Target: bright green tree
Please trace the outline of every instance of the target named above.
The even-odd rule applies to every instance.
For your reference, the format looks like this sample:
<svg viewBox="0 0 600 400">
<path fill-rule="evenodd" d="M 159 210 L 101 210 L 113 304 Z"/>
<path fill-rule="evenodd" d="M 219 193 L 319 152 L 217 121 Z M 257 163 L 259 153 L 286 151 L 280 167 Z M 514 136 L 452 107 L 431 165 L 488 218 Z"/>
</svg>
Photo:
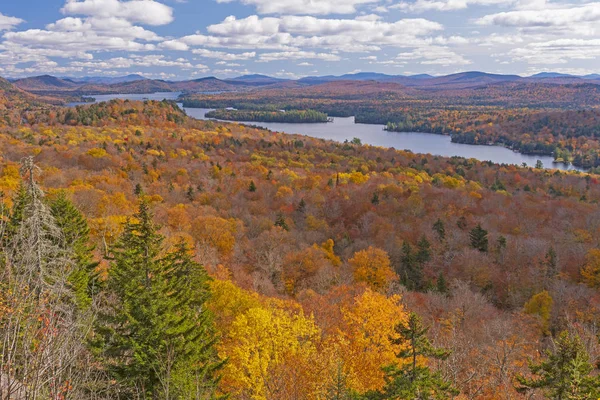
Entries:
<svg viewBox="0 0 600 400">
<path fill-rule="evenodd" d="M 450 383 L 446 381 L 436 372 L 432 372 L 428 366 L 424 365 L 427 359 L 433 359 L 444 360 L 450 355 L 450 351 L 434 347 L 427 337 L 428 328 L 423 325 L 417 314 L 411 313 L 406 323 L 400 324 L 395 328 L 399 336 L 394 342 L 405 345 L 398 355 L 400 362 L 396 365 L 388 366 L 384 368 L 386 375 L 386 382 L 382 390 L 365 393 L 364 398 L 370 400 L 393 400 L 416 399 L 420 400 L 439 399 L 448 399 L 460 393 Z"/>
<path fill-rule="evenodd" d="M 482 252 L 488 252 L 488 232 L 482 228 L 479 223 L 475 228 L 471 230 L 469 235 L 471 247 L 478 250 Z"/>
<path fill-rule="evenodd" d="M 184 243 L 180 242 L 173 251 L 163 256 L 163 239 L 152 222 L 152 215 L 146 202 L 142 200 L 137 214 L 125 225 L 124 232 L 111 252 L 111 264 L 106 286 L 107 311 L 100 316 L 97 330 L 99 338 L 98 345 L 108 370 L 121 386 L 124 398 L 181 399 L 217 399 L 218 373 L 223 364 L 216 354 L 215 345 L 216 338 L 211 314 L 204 305 L 209 295 L 208 277 L 204 268 L 192 259 Z"/>
<path fill-rule="evenodd" d="M 522 393 L 528 393 L 536 389 L 542 390 L 547 398 L 555 400 L 574 400 L 595 399 L 600 396 L 600 380 L 591 374 L 596 370 L 590 362 L 588 353 L 578 336 L 563 332 L 555 342 L 552 350 L 547 351 L 545 360 L 538 364 L 531 364 L 529 368 L 533 376 L 529 378 L 521 376 L 517 377 L 518 383 L 517 390 Z"/>
<path fill-rule="evenodd" d="M 75 265 L 69 276 L 69 283 L 75 295 L 77 303 L 79 307 L 86 308 L 90 306 L 92 300 L 92 296 L 97 292 L 99 283 L 98 276 L 96 269 L 99 263 L 94 260 L 93 255 L 94 246 L 90 245 L 89 235 L 90 229 L 84 216 L 66 196 L 65 192 L 60 192 L 56 198 L 51 201 L 49 205 L 56 224 L 62 233 L 62 239 L 60 245 L 71 254 Z"/>
</svg>

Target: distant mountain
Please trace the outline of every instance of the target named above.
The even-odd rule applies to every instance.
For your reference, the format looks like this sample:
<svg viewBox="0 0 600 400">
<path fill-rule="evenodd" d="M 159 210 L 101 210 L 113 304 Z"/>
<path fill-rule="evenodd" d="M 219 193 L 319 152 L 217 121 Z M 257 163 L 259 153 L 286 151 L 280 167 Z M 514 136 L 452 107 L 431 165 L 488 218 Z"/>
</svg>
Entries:
<svg viewBox="0 0 600 400">
<path fill-rule="evenodd" d="M 67 78 L 75 83 L 94 84 L 106 84 L 106 85 L 122 83 L 144 80 L 148 79 L 138 74 L 130 74 L 130 75 L 118 77 L 94 77 L 72 78 Z"/>
<path fill-rule="evenodd" d="M 515 75 L 507 75 L 493 74 L 476 71 L 470 71 L 468 72 L 464 72 L 423 80 L 418 84 L 421 85 L 431 87 L 456 88 L 469 88 L 498 83 L 520 81 L 522 77 Z"/>
<path fill-rule="evenodd" d="M 553 72 L 542 72 L 531 76 L 530 78 L 537 78 L 541 79 L 552 78 L 563 78 L 567 77 L 571 78 L 576 76 L 568 74 Z"/>
<path fill-rule="evenodd" d="M 263 84 L 269 84 L 290 81 L 286 79 L 276 78 L 264 75 L 258 74 L 252 74 L 248 75 L 245 75 L 230 79 L 225 80 L 227 81 L 244 82 L 248 83 Z"/>
<path fill-rule="evenodd" d="M 70 90 L 79 85 L 72 81 L 63 79 L 48 75 L 43 75 L 34 77 L 19 79 L 13 82 L 14 85 L 21 89 L 32 92 L 45 91 Z"/>
<path fill-rule="evenodd" d="M 600 79 L 600 74 L 590 74 L 588 75 L 582 76 L 582 78 L 587 79 L 597 80 Z"/>
</svg>

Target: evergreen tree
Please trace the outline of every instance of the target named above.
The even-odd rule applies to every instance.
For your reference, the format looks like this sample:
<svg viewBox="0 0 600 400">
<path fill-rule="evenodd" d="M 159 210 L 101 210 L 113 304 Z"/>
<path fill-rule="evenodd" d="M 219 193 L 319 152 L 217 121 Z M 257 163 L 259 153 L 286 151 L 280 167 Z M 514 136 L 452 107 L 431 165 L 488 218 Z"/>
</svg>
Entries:
<svg viewBox="0 0 600 400">
<path fill-rule="evenodd" d="M 395 339 L 395 343 L 405 345 L 398 355 L 399 363 L 384 368 L 385 374 L 385 384 L 382 390 L 365 393 L 365 399 L 372 400 L 393 400 L 416 399 L 420 400 L 439 399 L 448 399 L 458 394 L 458 390 L 442 378 L 439 373 L 432 372 L 427 366 L 422 364 L 422 358 L 429 358 L 444 360 L 450 355 L 450 351 L 434 347 L 427 337 L 428 328 L 423 326 L 419 317 L 412 312 L 406 324 L 401 323 L 396 326 L 396 331 L 399 335 L 399 339 Z"/>
<path fill-rule="evenodd" d="M 423 285 L 423 278 L 422 265 L 417 261 L 417 256 L 414 252 L 409 242 L 404 241 L 402 247 L 400 262 L 401 270 L 397 272 L 400 277 L 401 282 L 408 290 L 421 290 Z"/>
<path fill-rule="evenodd" d="M 497 252 L 501 252 L 502 250 L 506 248 L 507 242 L 506 238 L 505 237 L 501 235 L 497 240 L 496 248 Z"/>
<path fill-rule="evenodd" d="M 143 189 L 141 185 L 142 184 L 137 183 L 134 190 L 134 194 L 139 197 L 140 196 L 143 194 Z"/>
<path fill-rule="evenodd" d="M 306 203 L 304 199 L 305 198 L 302 198 L 299 203 L 297 209 L 298 212 L 303 213 L 305 212 L 306 208 Z"/>
<path fill-rule="evenodd" d="M 488 232 L 482 228 L 479 223 L 475 228 L 471 230 L 469 235 L 471 247 L 478 250 L 482 252 L 488 252 Z"/>
<path fill-rule="evenodd" d="M 438 239 L 441 243 L 445 238 L 445 228 L 444 224 L 441 219 L 437 218 L 439 219 L 433 224 L 433 230 L 437 233 Z"/>
<path fill-rule="evenodd" d="M 69 252 L 72 256 L 74 263 L 74 267 L 69 276 L 69 283 L 72 289 L 75 294 L 77 303 L 79 307 L 86 308 L 91 304 L 93 294 L 97 291 L 99 282 L 96 270 L 98 262 L 94 261 L 93 256 L 94 246 L 89 244 L 90 241 L 89 236 L 90 230 L 84 216 L 66 196 L 65 192 L 60 192 L 58 196 L 50 202 L 50 209 L 53 216 L 58 227 L 62 233 L 61 244 L 65 251 Z"/>
<path fill-rule="evenodd" d="M 102 314 L 97 325 L 99 340 L 97 344 L 105 360 L 107 369 L 121 385 L 124 398 L 139 397 L 157 399 L 199 398 L 206 399 L 216 398 L 216 386 L 219 380 L 218 372 L 223 363 L 219 360 L 214 347 L 215 335 L 210 313 L 206 310 L 205 303 L 209 292 L 207 275 L 203 267 L 192 260 L 187 248 L 181 241 L 175 251 L 163 257 L 162 248 L 163 237 L 157 233 L 148 204 L 142 200 L 137 214 L 126 224 L 122 235 L 112 250 L 111 265 L 106 285 L 107 311 Z"/>
<path fill-rule="evenodd" d="M 438 292 L 444 294 L 448 293 L 448 288 L 446 280 L 443 273 L 441 271 L 438 276 L 436 284 L 436 288 Z"/>
<path fill-rule="evenodd" d="M 190 202 L 194 200 L 194 188 L 191 186 L 189 186 L 186 193 L 186 196 Z"/>
<path fill-rule="evenodd" d="M 248 190 L 250 192 L 256 192 L 257 188 L 256 185 L 252 179 L 249 185 Z"/>
<path fill-rule="evenodd" d="M 282 228 L 287 231 L 289 231 L 289 228 L 287 224 L 283 215 L 284 214 L 278 213 L 274 225 Z"/>
<path fill-rule="evenodd" d="M 553 247 L 551 245 L 545 256 L 544 265 L 546 269 L 546 274 L 547 278 L 551 279 L 555 278 L 558 274 L 558 266 L 557 255 Z"/>
<path fill-rule="evenodd" d="M 416 260 L 419 264 L 423 264 L 428 262 L 431 258 L 431 245 L 427 238 L 423 235 L 417 244 L 417 249 Z"/>
<path fill-rule="evenodd" d="M 595 368 L 590 362 L 588 353 L 578 336 L 572 336 L 567 332 L 563 332 L 554 343 L 554 350 L 546 352 L 546 359 L 540 363 L 530 365 L 530 371 L 534 375 L 531 379 L 521 376 L 517 377 L 519 384 L 517 390 L 522 393 L 527 393 L 536 389 L 541 389 L 548 398 L 558 400 L 572 400 L 595 399 L 600 396 L 600 381 L 592 374 Z"/>
<path fill-rule="evenodd" d="M 374 192 L 372 197 L 371 202 L 373 205 L 378 205 L 379 203 L 379 197 L 378 193 Z"/>
</svg>

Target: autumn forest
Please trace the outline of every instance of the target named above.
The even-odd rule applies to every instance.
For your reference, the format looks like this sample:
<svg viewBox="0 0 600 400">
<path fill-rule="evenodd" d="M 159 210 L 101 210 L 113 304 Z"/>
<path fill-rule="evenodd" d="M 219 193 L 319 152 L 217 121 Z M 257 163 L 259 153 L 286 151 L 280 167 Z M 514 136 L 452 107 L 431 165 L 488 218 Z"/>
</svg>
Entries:
<svg viewBox="0 0 600 400">
<path fill-rule="evenodd" d="M 119 100 L 70 108 L 59 106 L 0 81 L 0 255 L 0 391 L 2 399 L 239 399 L 243 400 L 508 399 L 591 399 L 600 397 L 600 242 L 600 178 L 595 174 L 493 164 L 470 159 L 442 157 L 278 133 L 235 123 L 193 120 L 173 102 Z M 532 105 L 506 110 L 493 105 L 460 108 L 399 105 L 396 92 L 389 102 L 374 102 L 377 115 L 390 112 L 398 118 L 379 120 L 391 130 L 420 129 L 435 133 L 456 132 L 452 139 L 466 142 L 495 141 L 536 153 L 552 153 L 596 167 L 598 112 L 581 104 L 596 101 L 597 88 L 575 87 L 569 95 L 582 101 L 575 109 L 535 110 Z M 368 82 L 355 101 L 339 90 L 303 107 L 304 95 L 280 101 L 283 91 L 273 91 L 265 102 L 284 110 L 315 110 L 290 114 L 301 121 L 361 111 L 360 118 L 372 118 L 364 99 L 385 93 Z M 196 104 L 243 108 L 242 96 L 259 105 L 264 92 L 190 97 Z M 253 115 L 267 112 L 247 107 Z"/>
</svg>

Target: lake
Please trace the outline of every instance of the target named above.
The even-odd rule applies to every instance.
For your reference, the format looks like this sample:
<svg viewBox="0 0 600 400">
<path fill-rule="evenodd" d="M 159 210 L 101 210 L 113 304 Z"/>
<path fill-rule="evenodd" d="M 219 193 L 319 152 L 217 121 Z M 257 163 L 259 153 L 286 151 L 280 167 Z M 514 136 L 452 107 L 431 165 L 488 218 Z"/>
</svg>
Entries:
<svg viewBox="0 0 600 400">
<path fill-rule="evenodd" d="M 447 157 L 457 156 L 502 164 L 509 164 L 534 166 L 538 160 L 542 161 L 545 168 L 568 170 L 582 170 L 573 166 L 560 163 L 554 163 L 552 156 L 537 156 L 518 153 L 501 146 L 471 145 L 451 142 L 450 136 L 425 133 L 402 133 L 385 131 L 383 125 L 360 124 L 354 123 L 354 117 L 347 118 L 335 118 L 329 123 L 289 123 L 239 122 L 263 127 L 272 131 L 303 135 L 342 142 L 356 138 L 360 139 L 362 143 L 377 146 L 394 148 L 400 150 L 409 150 L 415 153 L 429 154 Z M 180 96 L 180 92 L 166 92 L 149 94 L 117 94 L 89 96 L 95 98 L 96 102 L 107 101 L 117 98 L 135 100 L 175 100 Z M 188 116 L 198 119 L 206 119 L 205 114 L 211 109 L 189 108 L 183 108 Z"/>
</svg>

